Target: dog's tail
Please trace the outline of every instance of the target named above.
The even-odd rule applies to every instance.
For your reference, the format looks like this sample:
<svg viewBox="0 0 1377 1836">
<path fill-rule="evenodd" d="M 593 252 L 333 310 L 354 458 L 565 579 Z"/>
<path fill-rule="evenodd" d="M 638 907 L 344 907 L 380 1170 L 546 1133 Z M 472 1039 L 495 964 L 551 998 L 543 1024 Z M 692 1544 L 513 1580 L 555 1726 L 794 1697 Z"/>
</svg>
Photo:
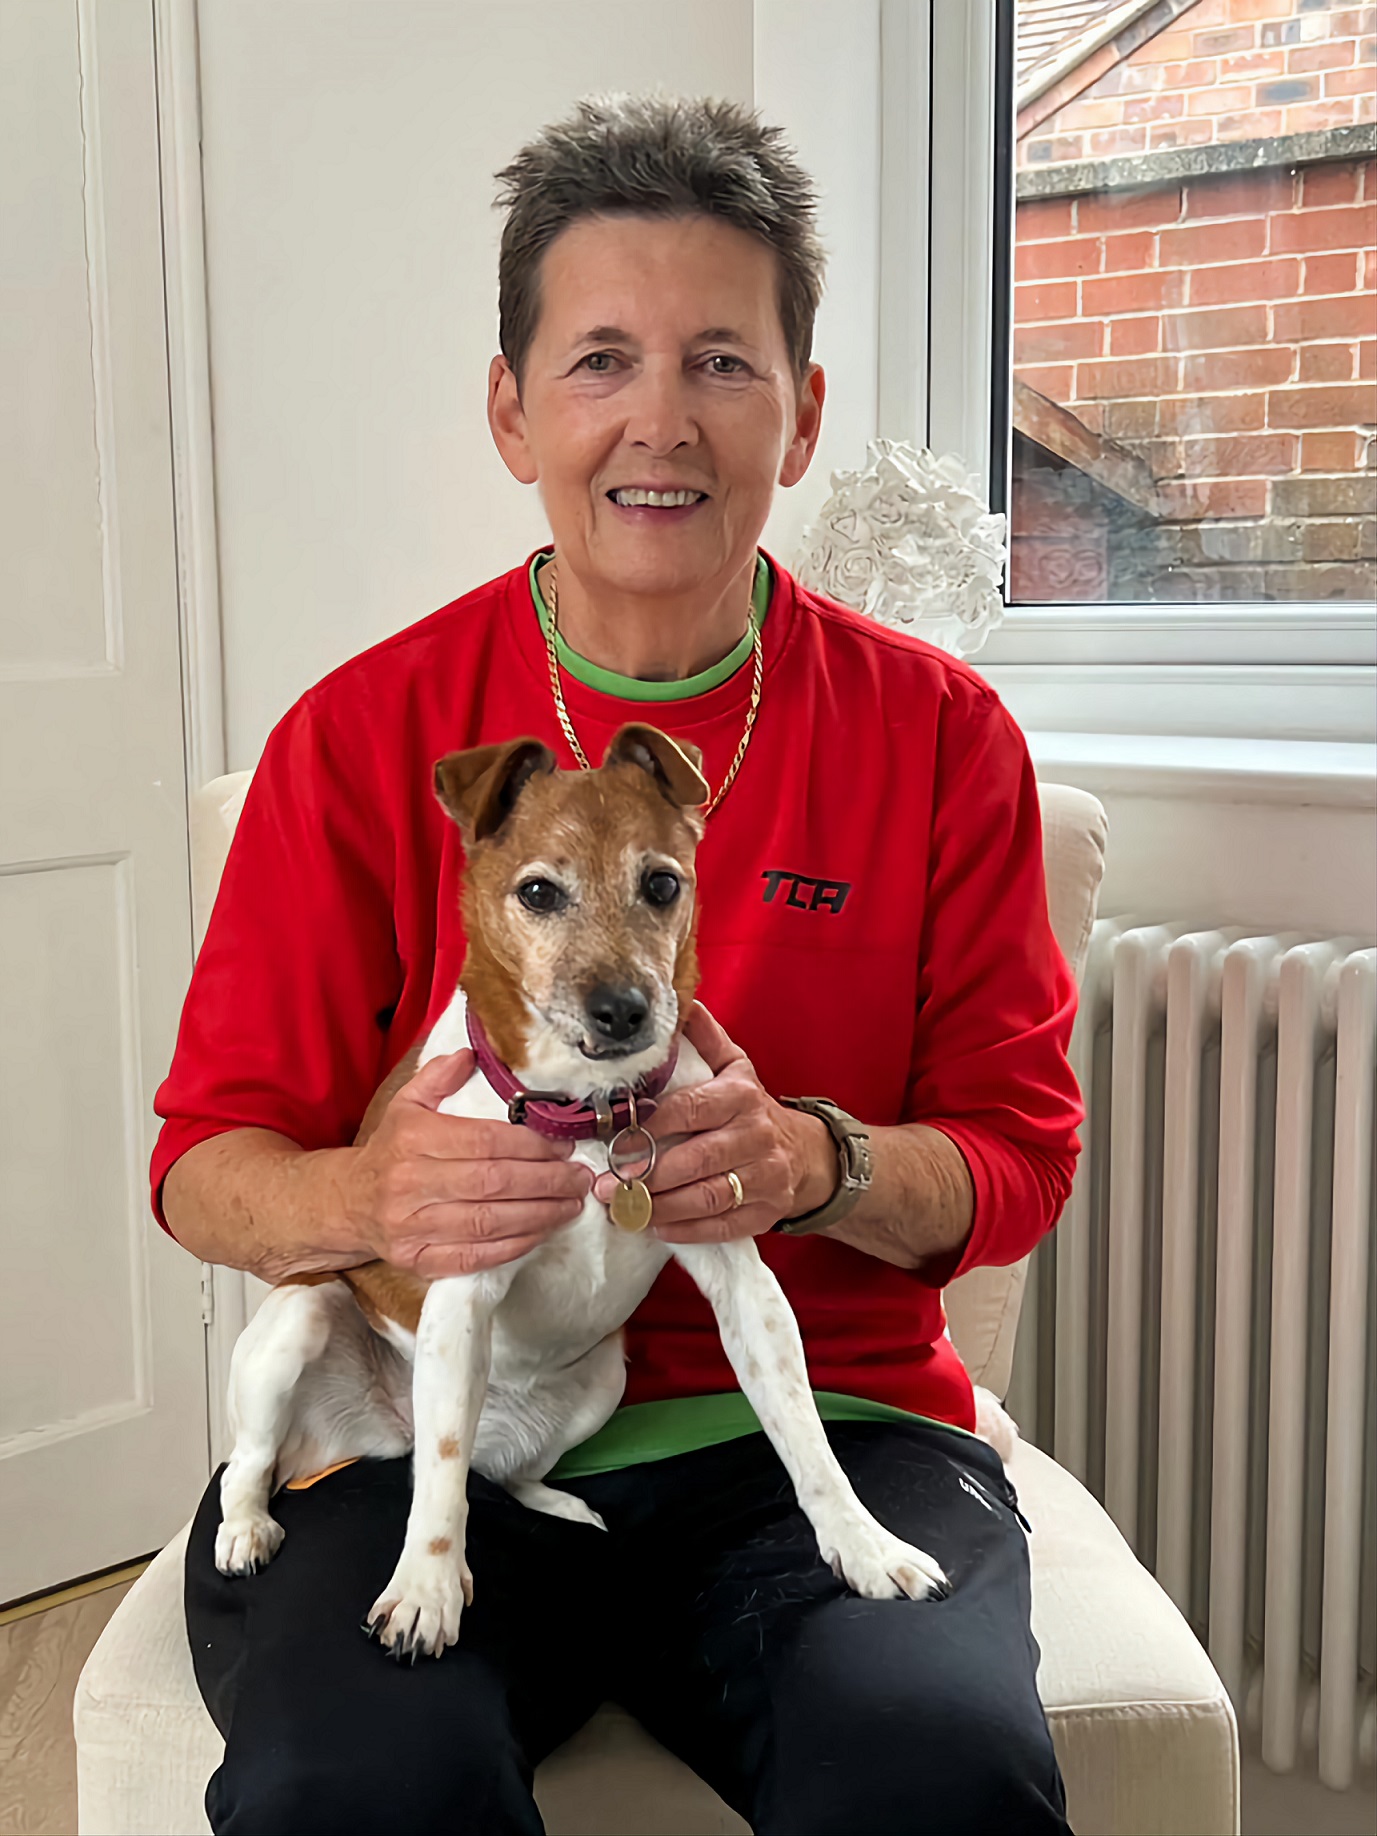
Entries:
<svg viewBox="0 0 1377 1836">
<path fill-rule="evenodd" d="M 987 1389 L 977 1385 L 974 1390 L 976 1411 L 976 1434 L 989 1443 L 1006 1463 L 1012 1457 L 1019 1435 L 1018 1427 L 995 1395 Z"/>
</svg>

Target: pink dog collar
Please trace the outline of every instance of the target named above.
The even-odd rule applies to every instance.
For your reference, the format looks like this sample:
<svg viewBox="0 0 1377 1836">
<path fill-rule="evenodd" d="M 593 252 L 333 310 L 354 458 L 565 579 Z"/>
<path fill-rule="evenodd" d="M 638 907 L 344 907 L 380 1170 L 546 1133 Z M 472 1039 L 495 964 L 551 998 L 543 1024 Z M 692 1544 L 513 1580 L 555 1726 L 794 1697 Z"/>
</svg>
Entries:
<svg viewBox="0 0 1377 1836">
<path fill-rule="evenodd" d="M 675 1069 L 678 1055 L 677 1036 L 665 1062 L 632 1085 L 576 1100 L 556 1092 L 529 1091 L 497 1057 L 480 1021 L 470 1008 L 465 1015 L 468 1037 L 480 1069 L 495 1092 L 507 1103 L 509 1120 L 555 1140 L 599 1139 L 608 1143 L 620 1130 L 644 1123 L 657 1107 L 655 1099 L 663 1092 Z"/>
</svg>

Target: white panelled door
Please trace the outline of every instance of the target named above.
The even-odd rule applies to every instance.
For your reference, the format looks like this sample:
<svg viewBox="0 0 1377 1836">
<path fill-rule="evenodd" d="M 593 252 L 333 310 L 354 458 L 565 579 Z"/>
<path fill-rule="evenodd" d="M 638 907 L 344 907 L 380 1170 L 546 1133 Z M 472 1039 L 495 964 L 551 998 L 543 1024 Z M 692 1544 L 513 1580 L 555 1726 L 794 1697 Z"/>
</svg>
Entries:
<svg viewBox="0 0 1377 1836">
<path fill-rule="evenodd" d="M 156 1549 L 188 1514 L 207 1475 L 206 1396 L 199 1264 L 162 1237 L 150 1219 L 144 1178 L 154 1125 L 150 1099 L 169 1059 L 191 954 L 170 427 L 161 252 L 152 0 L 4 0 L 0 7 L 0 1387 L 0 1602 Z"/>
</svg>

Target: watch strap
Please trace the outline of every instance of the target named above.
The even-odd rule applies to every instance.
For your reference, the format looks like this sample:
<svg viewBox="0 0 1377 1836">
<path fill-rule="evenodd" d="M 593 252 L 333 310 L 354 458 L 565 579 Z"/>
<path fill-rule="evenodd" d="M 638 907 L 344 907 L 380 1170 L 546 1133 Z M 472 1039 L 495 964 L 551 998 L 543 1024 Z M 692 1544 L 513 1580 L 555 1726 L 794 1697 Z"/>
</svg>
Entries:
<svg viewBox="0 0 1377 1836">
<path fill-rule="evenodd" d="M 815 1233 L 841 1220 L 851 1212 L 872 1183 L 873 1173 L 869 1134 L 865 1126 L 829 1098 L 805 1097 L 780 1097 L 782 1104 L 815 1116 L 828 1128 L 838 1152 L 839 1168 L 838 1184 L 831 1198 L 821 1207 L 797 1217 L 779 1220 L 773 1228 L 776 1233 L 798 1236 Z"/>
</svg>

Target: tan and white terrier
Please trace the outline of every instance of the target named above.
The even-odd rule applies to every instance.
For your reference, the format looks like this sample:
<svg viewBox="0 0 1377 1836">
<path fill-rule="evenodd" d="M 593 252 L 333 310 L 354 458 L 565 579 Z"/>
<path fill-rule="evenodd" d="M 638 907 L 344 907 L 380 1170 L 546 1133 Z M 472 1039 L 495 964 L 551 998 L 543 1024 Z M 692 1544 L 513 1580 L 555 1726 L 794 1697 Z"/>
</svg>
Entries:
<svg viewBox="0 0 1377 1836">
<path fill-rule="evenodd" d="M 367 1623 L 393 1654 L 440 1653 L 455 1642 L 473 1581 L 464 1555 L 470 1466 L 534 1509 L 606 1528 L 584 1501 L 543 1483 L 560 1457 L 602 1427 L 621 1401 L 625 1376 L 621 1328 L 673 1256 L 709 1300 L 736 1377 L 790 1476 L 824 1561 L 863 1597 L 921 1599 L 948 1586 L 938 1563 L 884 1529 L 861 1504 L 827 1442 L 810 1388 L 799 1330 L 782 1290 L 751 1239 L 675 1245 L 615 1224 L 591 1192 L 578 1217 L 522 1257 L 481 1273 L 428 1281 L 379 1262 L 333 1274 L 288 1278 L 268 1295 L 234 1348 L 229 1403 L 236 1444 L 222 1479 L 216 1563 L 225 1574 L 245 1575 L 272 1558 L 284 1534 L 268 1511 L 274 1487 L 354 1457 L 398 1457 L 414 1447 L 414 1492 L 401 1556 Z M 710 1072 L 681 1031 L 696 990 L 694 860 L 707 792 L 697 751 L 646 725 L 625 726 L 597 771 L 557 771 L 549 749 L 532 739 L 451 754 L 435 767 L 436 794 L 463 833 L 468 863 L 462 901 L 468 949 L 458 991 L 423 1045 L 420 1063 L 473 1043 L 480 1063 L 466 1087 L 440 1104 L 443 1114 L 505 1119 L 576 1137 L 573 1152 L 599 1175 L 609 1170 L 609 1137 L 641 1117 L 656 1095 L 706 1081 Z"/>
</svg>

